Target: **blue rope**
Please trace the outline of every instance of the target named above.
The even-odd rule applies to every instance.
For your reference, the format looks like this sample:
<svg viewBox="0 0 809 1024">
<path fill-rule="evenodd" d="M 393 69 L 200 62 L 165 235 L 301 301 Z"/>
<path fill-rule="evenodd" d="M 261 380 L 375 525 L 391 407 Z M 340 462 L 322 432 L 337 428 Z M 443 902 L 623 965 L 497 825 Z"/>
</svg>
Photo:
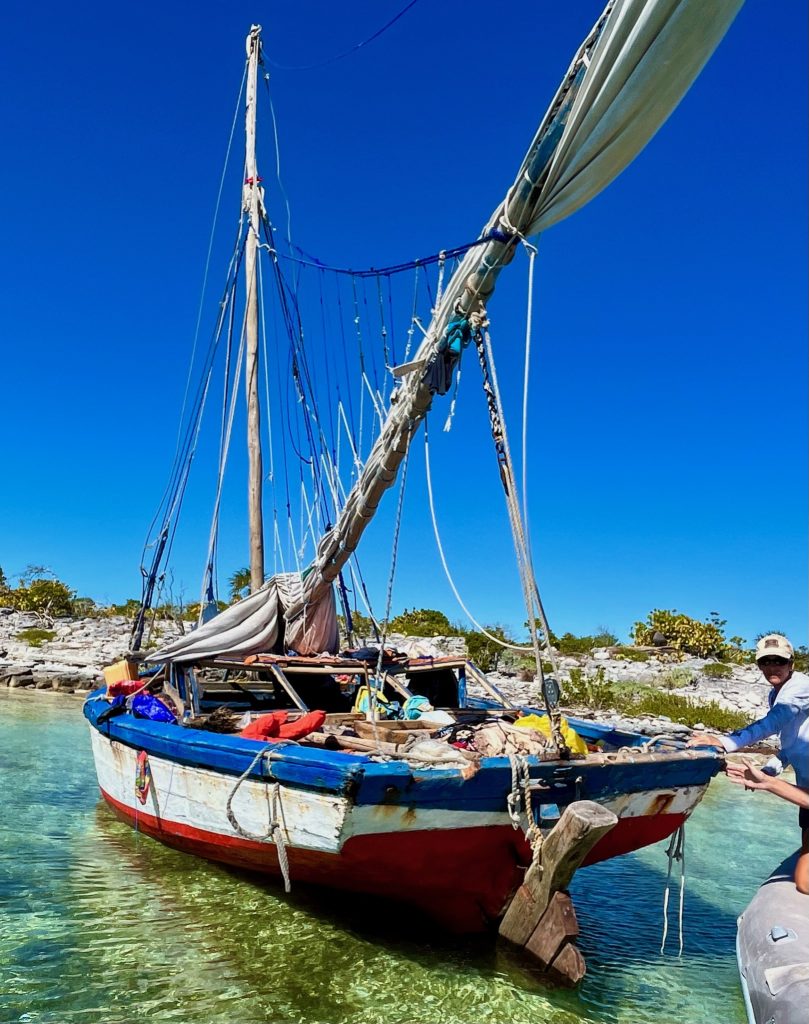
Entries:
<svg viewBox="0 0 809 1024">
<path fill-rule="evenodd" d="M 495 241 L 505 243 L 516 242 L 517 237 L 493 228 L 491 231 L 472 242 L 425 257 L 402 263 L 380 268 L 370 268 L 357 270 L 329 265 L 324 263 L 304 250 L 299 246 L 292 244 L 291 248 L 302 254 L 305 258 L 279 253 L 279 258 L 304 265 L 312 266 L 338 274 L 342 274 L 360 278 L 388 276 L 436 263 L 441 259 L 454 259 L 464 254 L 471 249 Z"/>
<path fill-rule="evenodd" d="M 321 68 L 353 54 L 360 49 L 378 38 L 408 12 L 419 0 L 411 0 L 408 4 L 383 26 L 367 38 L 346 50 L 319 62 L 307 65 L 287 66 L 268 59 L 270 65 L 280 70 L 289 71 L 306 71 Z"/>
</svg>

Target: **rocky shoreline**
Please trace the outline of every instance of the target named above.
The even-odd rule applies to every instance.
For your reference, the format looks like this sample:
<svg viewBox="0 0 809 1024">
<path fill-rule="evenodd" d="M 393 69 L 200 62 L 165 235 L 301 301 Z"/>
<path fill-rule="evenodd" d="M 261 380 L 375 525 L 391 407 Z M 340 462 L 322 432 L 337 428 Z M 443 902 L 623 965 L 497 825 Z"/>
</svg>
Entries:
<svg viewBox="0 0 809 1024">
<path fill-rule="evenodd" d="M 25 631 L 43 627 L 37 615 L 0 607 L 0 687 L 18 688 L 84 694 L 103 683 L 102 668 L 126 654 L 131 622 L 123 617 L 57 619 L 50 630 L 56 635 L 34 647 L 19 635 Z M 586 655 L 562 655 L 557 658 L 564 705 L 564 684 L 574 669 L 591 678 L 601 669 L 606 682 L 621 684 L 633 684 L 664 688 L 673 668 L 689 674 L 692 680 L 676 692 L 699 703 L 714 702 L 730 710 L 740 712 L 752 721 L 766 713 L 768 686 L 755 665 L 732 666 L 729 678 L 711 678 L 705 671 L 710 661 L 693 657 L 680 661 L 663 654 L 650 654 L 647 661 L 629 661 L 609 649 L 595 650 Z M 587 708 L 571 707 L 577 716 L 591 718 L 650 736 L 666 734 L 687 737 L 692 729 L 663 716 L 644 715 L 633 719 L 607 710 L 595 714 Z M 465 641 L 459 637 L 416 638 L 391 635 L 387 643 L 413 655 L 465 654 Z M 508 670 L 489 674 L 489 679 L 515 704 L 538 704 L 536 683 Z M 172 620 L 160 620 L 154 624 L 154 634 L 163 644 L 178 635 L 181 627 Z"/>
<path fill-rule="evenodd" d="M 0 686 L 83 694 L 102 684 L 101 669 L 125 655 L 129 639 L 130 621 L 124 617 L 59 618 L 50 629 L 54 636 L 35 647 L 19 635 L 42 626 L 37 615 L 0 607 Z M 714 701 L 722 707 L 742 714 L 752 721 L 766 714 L 768 686 L 755 665 L 733 666 L 727 679 L 716 679 L 707 674 L 708 659 L 691 657 L 679 661 L 666 654 L 651 653 L 644 662 L 635 662 L 606 649 L 597 649 L 587 654 L 559 655 L 558 664 L 564 708 L 564 685 L 573 669 L 592 679 L 600 669 L 606 682 L 665 688 L 673 670 L 690 676 L 690 681 L 676 692 L 700 703 Z M 664 716 L 644 715 L 633 719 L 607 710 L 595 714 L 587 708 L 573 706 L 570 710 L 580 717 L 592 718 L 650 736 L 669 734 L 686 737 L 692 730 Z M 463 654 L 467 651 L 462 637 L 406 637 L 391 634 L 388 644 L 412 654 Z M 488 677 L 512 702 L 535 706 L 538 701 L 537 686 L 533 679 L 523 680 L 516 671 L 489 672 Z M 179 635 L 180 626 L 168 620 L 155 623 L 154 632 L 162 644 Z"/>
</svg>

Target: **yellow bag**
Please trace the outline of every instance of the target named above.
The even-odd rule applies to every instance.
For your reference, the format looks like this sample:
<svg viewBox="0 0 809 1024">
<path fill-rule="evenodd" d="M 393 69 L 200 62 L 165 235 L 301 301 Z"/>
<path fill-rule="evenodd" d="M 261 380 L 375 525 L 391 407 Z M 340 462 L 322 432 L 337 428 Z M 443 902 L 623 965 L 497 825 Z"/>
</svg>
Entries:
<svg viewBox="0 0 809 1024">
<path fill-rule="evenodd" d="M 353 708 L 354 713 L 369 714 L 371 707 L 371 688 L 367 685 L 363 684 L 358 688 Z M 378 718 L 383 719 L 389 717 L 391 711 L 389 707 L 391 701 L 383 694 L 381 689 L 374 688 L 375 692 L 376 706 L 376 714 Z"/>
<path fill-rule="evenodd" d="M 571 728 L 568 721 L 564 716 L 560 716 L 560 731 L 571 753 L 582 754 L 587 754 L 588 750 L 585 740 Z M 534 729 L 551 738 L 551 730 L 549 718 L 545 715 L 530 714 L 519 718 L 515 721 L 514 726 Z"/>
</svg>

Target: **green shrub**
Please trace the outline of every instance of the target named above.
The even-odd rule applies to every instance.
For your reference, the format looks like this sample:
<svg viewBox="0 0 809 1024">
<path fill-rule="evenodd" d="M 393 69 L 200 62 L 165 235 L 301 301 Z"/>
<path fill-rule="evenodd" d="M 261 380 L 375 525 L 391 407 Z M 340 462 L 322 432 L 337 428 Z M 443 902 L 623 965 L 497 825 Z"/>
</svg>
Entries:
<svg viewBox="0 0 809 1024">
<path fill-rule="evenodd" d="M 451 635 L 455 632 L 448 619 L 442 612 L 432 609 L 406 610 L 402 613 L 394 617 L 389 624 L 389 631 L 412 636 L 442 636 Z"/>
<path fill-rule="evenodd" d="M 503 655 L 508 650 L 479 631 L 463 630 L 462 634 L 466 642 L 468 658 L 484 672 L 496 671 Z M 486 625 L 487 632 L 505 642 L 514 642 L 502 626 Z M 535 671 L 535 664 L 532 659 L 531 664 L 532 675 Z"/>
<path fill-rule="evenodd" d="M 563 687 L 563 698 L 566 703 L 583 705 L 594 710 L 601 710 L 615 707 L 619 703 L 618 694 L 614 686 L 606 680 L 604 669 L 599 667 L 594 676 L 588 676 L 579 668 L 571 668 L 569 675 L 569 680 Z"/>
<path fill-rule="evenodd" d="M 709 663 L 704 666 L 702 670 L 703 675 L 709 678 L 720 679 L 727 679 L 732 678 L 732 669 L 731 665 L 717 662 L 718 663 Z"/>
<path fill-rule="evenodd" d="M 72 614 L 75 594 L 67 585 L 56 579 L 36 578 L 26 581 L 21 580 L 17 588 L 4 590 L 0 600 L 5 606 L 9 606 L 19 611 L 29 611 L 46 617 Z"/>
<path fill-rule="evenodd" d="M 655 632 L 661 633 L 666 639 L 667 643 L 676 650 L 701 657 L 719 655 L 729 647 L 722 630 L 724 623 L 713 613 L 709 621 L 701 622 L 674 610 L 655 609 L 648 615 L 645 623 L 637 622 L 633 625 L 632 634 L 635 644 L 641 646 L 652 645 Z"/>
<path fill-rule="evenodd" d="M 648 662 L 650 657 L 649 652 L 632 647 L 621 647 L 613 654 L 617 659 L 635 662 Z"/>
<path fill-rule="evenodd" d="M 128 618 L 134 618 L 140 608 L 141 602 L 139 599 L 132 598 L 121 604 L 112 604 L 102 609 L 101 614 L 105 617 L 109 617 L 122 616 Z"/>
<path fill-rule="evenodd" d="M 39 648 L 44 643 L 53 640 L 56 636 L 56 632 L 46 629 L 33 627 L 21 631 L 16 635 L 16 639 L 22 642 L 28 643 L 31 647 Z"/>
<path fill-rule="evenodd" d="M 684 668 L 673 668 L 660 677 L 659 684 L 662 688 L 668 690 L 679 689 L 690 685 L 695 679 L 694 673 L 690 669 Z"/>
</svg>

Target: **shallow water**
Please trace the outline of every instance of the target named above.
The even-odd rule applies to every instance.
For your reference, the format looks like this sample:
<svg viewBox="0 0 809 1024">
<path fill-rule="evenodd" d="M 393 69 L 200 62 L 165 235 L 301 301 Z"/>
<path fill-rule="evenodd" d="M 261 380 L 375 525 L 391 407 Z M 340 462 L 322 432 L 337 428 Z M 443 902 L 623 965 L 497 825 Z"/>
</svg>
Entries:
<svg viewBox="0 0 809 1024">
<path fill-rule="evenodd" d="M 577 992 L 547 991 L 523 959 L 488 939 L 465 942 L 446 938 L 400 909 L 296 886 L 289 898 L 277 887 L 167 849 L 116 821 L 99 799 L 80 701 L 45 693 L 0 691 L 0 1022 L 131 1024 L 144 1020 L 190 1024 L 297 1022 L 304 1024 L 464 1024 L 484 1021 L 493 1024 L 671 1024 L 731 1024 L 745 1020 L 735 963 L 735 920 L 761 880 L 798 842 L 796 814 L 782 802 L 715 781 L 687 828 L 684 954 L 677 958 L 677 888 L 672 889 L 667 954 L 659 955 L 666 865 L 665 844 L 578 873 L 572 887 L 589 974 Z"/>
</svg>

